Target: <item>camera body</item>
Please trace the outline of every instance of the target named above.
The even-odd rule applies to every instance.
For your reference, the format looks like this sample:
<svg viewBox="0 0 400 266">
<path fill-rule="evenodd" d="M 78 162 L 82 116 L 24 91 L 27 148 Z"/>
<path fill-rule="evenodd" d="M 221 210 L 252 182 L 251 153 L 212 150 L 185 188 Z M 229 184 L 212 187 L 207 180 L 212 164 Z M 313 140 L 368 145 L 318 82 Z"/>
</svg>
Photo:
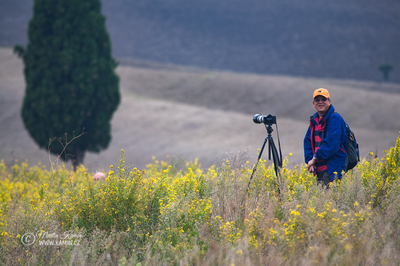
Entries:
<svg viewBox="0 0 400 266">
<path fill-rule="evenodd" d="M 254 123 L 259 124 L 259 123 L 263 123 L 267 125 L 277 124 L 276 123 L 276 116 L 272 116 L 271 114 L 268 114 L 264 116 L 259 114 L 255 114 L 253 117 L 253 119 Z"/>
</svg>

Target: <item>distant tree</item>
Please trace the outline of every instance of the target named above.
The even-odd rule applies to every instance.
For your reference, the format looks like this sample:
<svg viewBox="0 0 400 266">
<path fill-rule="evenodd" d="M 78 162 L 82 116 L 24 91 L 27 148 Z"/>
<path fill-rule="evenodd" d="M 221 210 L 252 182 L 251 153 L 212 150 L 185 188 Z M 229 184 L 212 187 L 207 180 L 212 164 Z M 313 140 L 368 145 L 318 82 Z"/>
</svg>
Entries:
<svg viewBox="0 0 400 266">
<path fill-rule="evenodd" d="M 387 81 L 389 77 L 389 73 L 394 67 L 392 65 L 388 64 L 381 64 L 378 68 L 383 74 L 384 80 L 386 80 Z"/>
<path fill-rule="evenodd" d="M 82 162 L 86 151 L 97 152 L 107 148 L 111 139 L 111 130 L 110 120 L 120 101 L 119 84 L 119 78 L 114 71 L 118 63 L 111 57 L 111 45 L 109 36 L 105 26 L 105 18 L 101 13 L 101 0 L 34 0 L 34 14 L 29 24 L 28 36 L 29 40 L 27 48 L 16 45 L 13 51 L 23 58 L 26 87 L 22 110 L 22 116 L 26 129 L 41 148 L 48 149 L 49 140 L 64 137 L 67 132 L 69 138 L 73 139 L 73 132 L 80 133 L 84 128 L 87 133 L 76 139 L 67 146 L 65 152 L 74 156 L 74 168 Z M 52 154 L 60 154 L 63 150 L 62 145 L 54 145 L 58 143 L 54 141 L 50 148 Z"/>
</svg>

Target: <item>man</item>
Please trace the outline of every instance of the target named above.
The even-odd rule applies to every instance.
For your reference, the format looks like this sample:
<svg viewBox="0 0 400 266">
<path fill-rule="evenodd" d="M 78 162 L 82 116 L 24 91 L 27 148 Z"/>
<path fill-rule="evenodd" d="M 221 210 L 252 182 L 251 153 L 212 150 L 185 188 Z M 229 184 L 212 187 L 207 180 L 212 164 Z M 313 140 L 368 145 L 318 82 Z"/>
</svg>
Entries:
<svg viewBox="0 0 400 266">
<path fill-rule="evenodd" d="M 330 182 L 333 182 L 336 176 L 340 179 L 342 176 L 342 172 L 345 168 L 345 163 L 347 143 L 346 127 L 343 119 L 335 110 L 332 104 L 328 90 L 321 88 L 315 90 L 313 96 L 313 105 L 317 111 L 310 119 L 310 125 L 304 139 L 304 154 L 308 169 L 309 172 L 313 172 L 317 177 L 317 182 L 322 183 L 325 187 L 329 187 Z"/>
</svg>

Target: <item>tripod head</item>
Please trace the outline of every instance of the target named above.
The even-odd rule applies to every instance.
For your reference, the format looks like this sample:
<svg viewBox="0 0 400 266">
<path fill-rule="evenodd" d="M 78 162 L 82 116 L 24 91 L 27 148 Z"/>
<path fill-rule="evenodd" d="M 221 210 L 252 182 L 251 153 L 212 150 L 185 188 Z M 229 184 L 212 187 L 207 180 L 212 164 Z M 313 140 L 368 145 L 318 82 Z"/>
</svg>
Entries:
<svg viewBox="0 0 400 266">
<path fill-rule="evenodd" d="M 272 135 L 271 134 L 273 131 L 272 126 L 270 125 L 265 125 L 266 129 L 268 133 L 268 135 Z"/>
</svg>

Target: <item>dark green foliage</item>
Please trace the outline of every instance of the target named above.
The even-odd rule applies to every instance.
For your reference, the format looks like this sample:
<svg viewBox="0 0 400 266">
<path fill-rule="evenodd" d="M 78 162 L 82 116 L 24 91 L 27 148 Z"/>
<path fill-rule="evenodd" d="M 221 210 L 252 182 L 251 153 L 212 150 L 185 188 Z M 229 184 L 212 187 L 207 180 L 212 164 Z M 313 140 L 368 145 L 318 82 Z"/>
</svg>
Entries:
<svg viewBox="0 0 400 266">
<path fill-rule="evenodd" d="M 85 129 L 86 134 L 76 139 L 67 146 L 65 153 L 75 155 L 76 165 L 82 162 L 85 151 L 98 152 L 107 147 L 111 139 L 110 132 L 110 120 L 120 101 L 119 87 L 119 79 L 114 70 L 117 64 L 111 56 L 111 45 L 109 36 L 105 27 L 105 18 L 101 13 L 101 0 L 35 0 L 34 9 L 34 15 L 29 24 L 29 43 L 26 50 L 22 47 L 17 45 L 14 50 L 18 55 L 22 56 L 25 66 L 26 91 L 22 111 L 23 120 L 28 131 L 41 148 L 48 149 L 49 139 L 62 137 L 65 145 L 64 135 L 68 132 L 68 141 L 72 139 L 74 131 L 76 136 Z M 63 146 L 55 140 L 50 147 L 52 153 L 61 154 Z"/>
<path fill-rule="evenodd" d="M 377 68 L 383 73 L 384 79 L 384 80 L 388 80 L 389 76 L 389 72 L 393 69 L 393 66 L 389 64 L 382 64 Z"/>
</svg>

